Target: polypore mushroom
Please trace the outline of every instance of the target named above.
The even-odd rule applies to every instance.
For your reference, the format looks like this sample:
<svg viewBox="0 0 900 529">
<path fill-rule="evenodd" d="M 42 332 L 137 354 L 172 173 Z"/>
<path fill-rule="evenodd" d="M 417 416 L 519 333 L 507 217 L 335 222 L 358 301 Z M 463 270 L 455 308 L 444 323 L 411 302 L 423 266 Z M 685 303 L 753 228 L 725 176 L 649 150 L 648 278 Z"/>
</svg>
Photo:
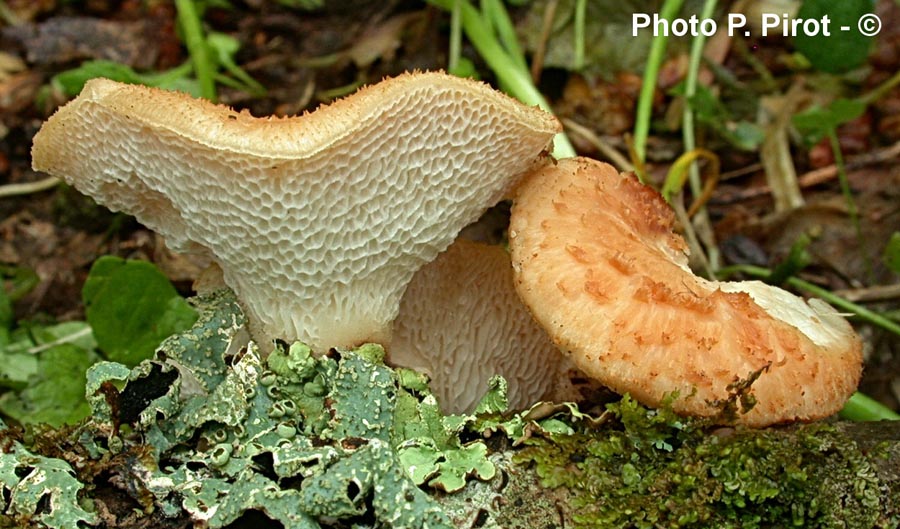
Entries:
<svg viewBox="0 0 900 529">
<path fill-rule="evenodd" d="M 389 359 L 393 364 L 425 371 L 431 378 L 431 388 L 446 413 L 470 413 L 488 388 L 489 379 L 497 373 L 508 381 L 509 406 L 513 409 L 525 407 L 544 398 L 573 398 L 574 387 L 570 381 L 569 365 L 541 327 L 536 323 L 518 297 L 514 288 L 509 255 L 502 247 L 460 239 L 416 273 L 401 301 L 400 312 L 395 323 Z"/>
<path fill-rule="evenodd" d="M 403 291 L 415 271 L 449 245 L 459 230 L 504 196 L 527 171 L 543 161 L 542 153 L 560 127 L 551 114 L 526 106 L 480 83 L 439 73 L 406 74 L 363 89 L 351 96 L 298 118 L 260 119 L 181 94 L 102 80 L 89 81 L 80 95 L 50 118 L 34 139 L 33 167 L 57 175 L 110 208 L 133 214 L 140 222 L 164 235 L 174 250 L 206 253 L 220 265 L 225 283 L 233 289 L 247 312 L 251 333 L 264 348 L 274 338 L 303 341 L 318 351 L 370 341 L 386 343 Z"/>
<path fill-rule="evenodd" d="M 694 276 L 687 265 L 687 248 L 682 238 L 673 232 L 674 214 L 656 192 L 605 164 L 587 159 L 567 159 L 538 171 L 522 184 L 515 199 L 510 226 L 510 245 L 517 290 L 536 318 L 579 368 L 620 394 L 627 392 L 646 405 L 659 406 L 668 395 L 678 393 L 672 407 L 679 413 L 702 416 L 717 415 L 720 402 L 729 397 L 729 385 L 759 375 L 749 388 L 757 404 L 737 420 L 754 426 L 824 417 L 838 411 L 857 386 L 861 373 L 861 342 L 850 326 L 833 308 L 816 298 L 806 302 L 790 293 L 759 282 L 714 282 Z"/>
</svg>

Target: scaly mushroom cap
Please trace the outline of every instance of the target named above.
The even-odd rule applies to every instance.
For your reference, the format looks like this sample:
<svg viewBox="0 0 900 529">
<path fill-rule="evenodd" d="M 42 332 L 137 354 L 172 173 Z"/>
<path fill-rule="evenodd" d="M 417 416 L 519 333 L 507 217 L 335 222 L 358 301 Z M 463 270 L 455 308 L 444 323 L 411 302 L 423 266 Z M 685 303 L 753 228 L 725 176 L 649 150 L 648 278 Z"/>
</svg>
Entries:
<svg viewBox="0 0 900 529">
<path fill-rule="evenodd" d="M 517 290 L 538 321 L 583 371 L 619 393 L 627 392 L 645 404 L 658 407 L 667 395 L 677 392 L 674 410 L 688 415 L 711 416 L 720 411 L 714 402 L 729 397 L 728 385 L 763 370 L 749 389 L 758 403 L 738 421 L 755 426 L 825 417 L 839 410 L 857 386 L 861 373 L 861 342 L 848 323 L 827 304 L 814 298 L 807 303 L 790 293 L 759 282 L 713 282 L 694 276 L 687 265 L 686 244 L 672 230 L 675 216 L 656 192 L 608 165 L 588 159 L 567 159 L 538 171 L 521 185 L 513 207 L 510 228 L 510 244 Z"/>
<path fill-rule="evenodd" d="M 542 153 L 560 127 L 553 117 L 539 109 L 528 107 L 480 83 L 439 73 L 406 74 L 363 89 L 353 95 L 304 116 L 284 119 L 260 119 L 181 94 L 98 79 L 88 82 L 81 95 L 51 117 L 34 139 L 33 167 L 61 177 L 108 208 L 133 214 L 140 222 L 164 235 L 174 250 L 208 253 L 222 268 L 225 282 L 234 290 L 248 314 L 254 337 L 265 347 L 271 339 L 300 340 L 321 351 L 333 346 L 350 346 L 367 341 L 386 342 L 404 289 L 414 272 L 448 246 L 458 232 L 511 189 L 525 173 L 543 160 Z"/>
<path fill-rule="evenodd" d="M 502 375 L 509 383 L 508 393 L 510 409 L 519 409 L 570 388 L 562 355 L 523 305 L 514 288 L 509 254 L 501 247 L 461 239 L 416 273 L 402 299 L 400 312 L 395 324 L 389 359 L 392 364 L 427 372 L 432 379 L 431 388 L 445 413 L 470 413 L 488 388 L 489 379 L 496 374 Z"/>
</svg>

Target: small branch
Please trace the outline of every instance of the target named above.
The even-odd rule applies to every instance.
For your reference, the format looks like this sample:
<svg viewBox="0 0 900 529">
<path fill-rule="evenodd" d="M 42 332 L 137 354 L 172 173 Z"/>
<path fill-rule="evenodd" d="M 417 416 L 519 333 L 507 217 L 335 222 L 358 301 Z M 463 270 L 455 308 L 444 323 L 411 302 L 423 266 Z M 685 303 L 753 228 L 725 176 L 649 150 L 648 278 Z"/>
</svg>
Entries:
<svg viewBox="0 0 900 529">
<path fill-rule="evenodd" d="M 14 184 L 7 184 L 0 187 L 0 198 L 4 198 L 9 197 L 25 195 L 41 192 L 54 188 L 62 181 L 55 177 L 48 177 L 38 181 Z"/>
<path fill-rule="evenodd" d="M 568 118 L 560 118 L 563 125 L 571 132 L 579 136 L 593 146 L 606 158 L 621 171 L 635 171 L 634 167 L 629 160 L 612 146 L 588 128 Z"/>
<path fill-rule="evenodd" d="M 892 284 L 890 285 L 880 285 L 863 288 L 840 290 L 833 292 L 851 302 L 873 302 L 892 301 L 900 299 L 900 284 Z"/>
</svg>

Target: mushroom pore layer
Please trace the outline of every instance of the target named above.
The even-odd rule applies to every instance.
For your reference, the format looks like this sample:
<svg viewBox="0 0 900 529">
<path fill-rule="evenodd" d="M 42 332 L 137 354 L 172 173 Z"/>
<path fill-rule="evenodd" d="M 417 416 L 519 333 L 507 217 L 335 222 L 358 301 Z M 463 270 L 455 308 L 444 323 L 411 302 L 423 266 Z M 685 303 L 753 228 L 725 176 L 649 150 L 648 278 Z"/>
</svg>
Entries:
<svg viewBox="0 0 900 529">
<path fill-rule="evenodd" d="M 504 196 L 528 170 L 543 162 L 542 152 L 560 127 L 553 116 L 521 104 L 483 84 L 438 73 L 417 73 L 386 80 L 305 116 L 283 119 L 257 118 L 181 94 L 98 79 L 88 82 L 80 96 L 52 116 L 33 140 L 34 168 L 59 176 L 109 208 L 135 215 L 140 222 L 164 235 L 174 250 L 206 253 L 222 267 L 224 280 L 236 293 L 248 315 L 253 336 L 264 348 L 274 338 L 303 341 L 318 351 L 370 341 L 387 343 L 402 293 L 414 272 L 450 244 L 459 230 Z"/>
<path fill-rule="evenodd" d="M 571 398 L 576 395 L 564 365 L 564 359 L 542 328 L 535 322 L 515 292 L 509 254 L 501 247 L 459 239 L 435 259 L 417 272 L 402 299 L 400 313 L 396 321 L 389 359 L 393 364 L 419 369 L 432 376 L 431 388 L 446 413 L 469 413 L 489 387 L 488 382 L 493 375 L 502 375 L 508 382 L 508 396 L 510 409 L 520 409 L 544 398 L 557 397 Z"/>
</svg>

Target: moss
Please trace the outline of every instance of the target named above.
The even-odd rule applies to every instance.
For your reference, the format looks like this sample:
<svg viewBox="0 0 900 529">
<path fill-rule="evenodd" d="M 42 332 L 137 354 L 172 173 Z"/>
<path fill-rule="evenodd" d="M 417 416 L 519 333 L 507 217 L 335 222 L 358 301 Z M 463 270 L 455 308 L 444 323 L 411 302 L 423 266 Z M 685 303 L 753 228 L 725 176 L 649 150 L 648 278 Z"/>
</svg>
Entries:
<svg viewBox="0 0 900 529">
<path fill-rule="evenodd" d="M 874 468 L 852 440 L 827 423 L 761 431 L 738 428 L 716 428 L 678 418 L 669 410 L 649 410 L 627 398 L 609 407 L 618 425 L 605 436 L 585 431 L 567 436 L 554 435 L 530 438 L 515 460 L 533 466 L 545 487 L 566 487 L 573 495 L 573 520 L 576 527 L 714 527 L 835 527 L 868 528 L 882 526 L 878 518 L 881 493 Z"/>
</svg>

